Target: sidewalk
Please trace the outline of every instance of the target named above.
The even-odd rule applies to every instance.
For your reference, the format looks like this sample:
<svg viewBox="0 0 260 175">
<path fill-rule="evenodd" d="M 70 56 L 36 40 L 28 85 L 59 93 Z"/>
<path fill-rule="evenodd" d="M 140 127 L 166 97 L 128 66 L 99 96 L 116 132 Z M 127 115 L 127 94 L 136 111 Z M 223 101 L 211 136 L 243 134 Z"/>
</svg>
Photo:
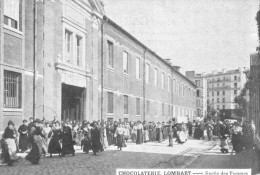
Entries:
<svg viewBox="0 0 260 175">
<path fill-rule="evenodd" d="M 260 172 L 256 172 L 259 171 L 258 166 L 257 154 L 256 150 L 244 150 L 238 154 L 229 152 L 228 154 L 222 154 L 220 151 L 220 147 L 221 146 L 217 145 L 196 160 L 185 168 L 196 168 L 225 169 L 250 169 L 252 170 L 252 174 L 260 174 Z"/>
</svg>

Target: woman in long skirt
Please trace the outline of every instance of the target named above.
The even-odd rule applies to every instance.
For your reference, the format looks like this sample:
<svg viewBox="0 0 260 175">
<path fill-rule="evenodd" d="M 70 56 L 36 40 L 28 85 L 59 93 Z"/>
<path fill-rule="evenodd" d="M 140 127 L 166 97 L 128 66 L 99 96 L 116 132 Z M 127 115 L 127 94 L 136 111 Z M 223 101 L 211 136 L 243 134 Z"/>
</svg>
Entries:
<svg viewBox="0 0 260 175">
<path fill-rule="evenodd" d="M 52 156 L 52 154 L 59 154 L 60 156 L 61 152 L 61 147 L 60 143 L 61 137 L 61 130 L 59 126 L 59 124 L 60 123 L 56 122 L 53 127 L 51 131 L 49 132 L 48 137 L 50 137 L 50 143 L 49 141 L 48 151 L 50 155 L 51 158 Z"/>
<path fill-rule="evenodd" d="M 157 123 L 156 132 L 156 142 L 157 140 L 160 144 L 161 143 L 163 139 L 161 138 L 163 137 L 161 123 L 159 122 Z"/>
<path fill-rule="evenodd" d="M 230 133 L 229 128 L 225 125 L 227 124 L 223 124 L 221 128 L 220 129 L 220 134 L 221 144 L 220 142 L 221 152 L 224 153 L 228 153 L 229 149 L 228 140 L 229 142 Z"/>
<path fill-rule="evenodd" d="M 137 134 L 137 129 L 138 127 L 136 123 L 134 123 L 131 135 L 131 139 L 133 143 L 134 142 L 135 143 L 136 142 Z"/>
<path fill-rule="evenodd" d="M 125 128 L 123 128 L 121 123 L 120 122 L 115 133 L 115 137 L 117 138 L 118 149 L 122 150 L 122 147 L 126 146 L 125 145 L 124 136 L 125 132 Z"/>
<path fill-rule="evenodd" d="M 42 155 L 42 138 L 46 137 L 42 134 L 39 124 L 41 121 L 38 119 L 37 118 L 34 122 L 34 126 L 31 127 L 30 131 L 30 135 L 29 139 L 31 143 L 32 148 L 28 155 L 26 156 L 26 160 L 30 161 L 33 164 L 38 164 L 40 159 Z"/>
<path fill-rule="evenodd" d="M 100 134 L 99 127 L 98 129 L 97 122 L 93 122 L 93 126 L 91 130 L 91 136 L 92 150 L 94 155 L 96 155 L 97 152 L 102 151 L 103 151 L 103 147 L 101 143 Z"/>
<path fill-rule="evenodd" d="M 16 155 L 17 147 L 15 141 L 15 139 L 17 136 L 14 129 L 14 123 L 11 121 L 8 122 L 8 126 L 5 130 L 3 136 L 4 142 L 4 146 L 3 153 L 4 161 L 6 164 L 7 162 L 9 166 L 12 166 L 14 161 L 17 160 L 17 153 Z"/>
<path fill-rule="evenodd" d="M 143 138 L 144 142 L 145 143 L 149 141 L 149 127 L 145 122 L 144 127 L 144 140 Z"/>
<path fill-rule="evenodd" d="M 69 122 L 70 121 L 66 121 L 62 131 L 62 154 L 63 158 L 66 154 L 72 154 L 74 156 L 75 154 L 74 143 L 73 141 L 71 128 L 68 126 Z"/>
<path fill-rule="evenodd" d="M 82 143 L 83 147 L 83 153 L 84 151 L 87 155 L 92 148 L 91 143 L 91 130 L 90 123 L 86 123 L 85 127 L 83 128 L 84 138 Z"/>
<path fill-rule="evenodd" d="M 143 138 L 142 139 L 143 135 L 143 127 L 141 123 L 142 122 L 138 122 L 137 129 L 137 135 L 136 140 L 136 144 L 142 144 Z"/>
<path fill-rule="evenodd" d="M 22 153 L 26 151 L 28 148 L 28 131 L 27 120 L 23 120 L 23 124 L 18 128 L 19 135 L 20 133 L 19 140 L 19 149 L 20 149 Z"/>
<path fill-rule="evenodd" d="M 106 121 L 103 126 L 103 132 L 104 130 L 103 134 L 104 132 L 103 138 L 104 136 L 104 148 L 108 148 L 109 144 L 108 146 L 108 136 L 106 126 L 106 124 L 107 126 Z"/>
</svg>

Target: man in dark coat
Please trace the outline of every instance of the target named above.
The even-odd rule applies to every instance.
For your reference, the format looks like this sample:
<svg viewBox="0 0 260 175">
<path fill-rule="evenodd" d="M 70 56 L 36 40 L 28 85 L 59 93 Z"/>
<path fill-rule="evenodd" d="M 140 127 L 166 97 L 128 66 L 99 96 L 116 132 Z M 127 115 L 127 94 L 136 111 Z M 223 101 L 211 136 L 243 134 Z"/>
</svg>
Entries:
<svg viewBox="0 0 260 175">
<path fill-rule="evenodd" d="M 97 125 L 97 122 L 94 121 L 92 125 L 93 125 L 93 128 L 91 130 L 91 138 L 92 146 L 92 150 L 94 154 L 95 156 L 97 152 L 102 151 L 103 151 L 103 147 L 101 143 L 100 135 L 100 131 Z"/>
<path fill-rule="evenodd" d="M 18 131 L 20 135 L 19 140 L 19 149 L 20 149 L 22 153 L 26 151 L 28 148 L 28 131 L 27 120 L 23 120 L 23 124 L 19 127 Z"/>
<path fill-rule="evenodd" d="M 75 153 L 74 144 L 72 137 L 72 132 L 70 127 L 69 126 L 69 121 L 66 121 L 63 128 L 62 133 L 62 154 L 63 158 L 66 154 L 72 154 L 74 156 Z"/>
</svg>

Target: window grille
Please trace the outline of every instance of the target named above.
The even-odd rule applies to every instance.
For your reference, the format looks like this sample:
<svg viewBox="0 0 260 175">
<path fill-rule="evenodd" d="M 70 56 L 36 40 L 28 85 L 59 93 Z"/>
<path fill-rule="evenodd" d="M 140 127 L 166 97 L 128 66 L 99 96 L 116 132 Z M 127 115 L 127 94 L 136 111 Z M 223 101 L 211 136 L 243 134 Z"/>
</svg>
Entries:
<svg viewBox="0 0 260 175">
<path fill-rule="evenodd" d="M 8 71 L 5 70 L 4 73 L 4 107 L 7 108 L 21 108 L 22 87 L 21 74 L 16 72 Z"/>
</svg>

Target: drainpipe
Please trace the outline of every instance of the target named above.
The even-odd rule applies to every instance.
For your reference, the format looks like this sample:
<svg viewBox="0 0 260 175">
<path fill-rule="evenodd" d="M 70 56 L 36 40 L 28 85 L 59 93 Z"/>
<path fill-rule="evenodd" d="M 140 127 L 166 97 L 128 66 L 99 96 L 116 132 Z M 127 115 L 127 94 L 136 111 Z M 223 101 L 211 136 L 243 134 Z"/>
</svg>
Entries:
<svg viewBox="0 0 260 175">
<path fill-rule="evenodd" d="M 37 57 L 37 3 L 36 1 L 38 0 L 34 0 L 33 7 L 33 15 L 34 13 L 33 18 L 33 119 L 37 118 L 36 117 L 35 114 L 36 116 L 36 73 Z"/>
<path fill-rule="evenodd" d="M 145 68 L 146 64 L 146 53 L 148 50 L 148 48 L 146 48 L 143 54 L 144 61 L 143 68 L 143 120 L 147 119 L 146 118 L 146 92 L 145 94 L 146 90 L 146 66 Z"/>
<path fill-rule="evenodd" d="M 104 25 L 108 20 L 105 16 L 102 21 L 101 28 L 101 119 L 102 121 L 104 117 L 103 116 L 103 108 L 104 98 L 103 100 L 104 96 L 103 94 L 104 90 L 103 90 L 104 88 L 104 66 L 103 68 L 104 64 L 103 66 L 104 62 L 104 45 L 103 47 L 104 43 Z"/>
</svg>

